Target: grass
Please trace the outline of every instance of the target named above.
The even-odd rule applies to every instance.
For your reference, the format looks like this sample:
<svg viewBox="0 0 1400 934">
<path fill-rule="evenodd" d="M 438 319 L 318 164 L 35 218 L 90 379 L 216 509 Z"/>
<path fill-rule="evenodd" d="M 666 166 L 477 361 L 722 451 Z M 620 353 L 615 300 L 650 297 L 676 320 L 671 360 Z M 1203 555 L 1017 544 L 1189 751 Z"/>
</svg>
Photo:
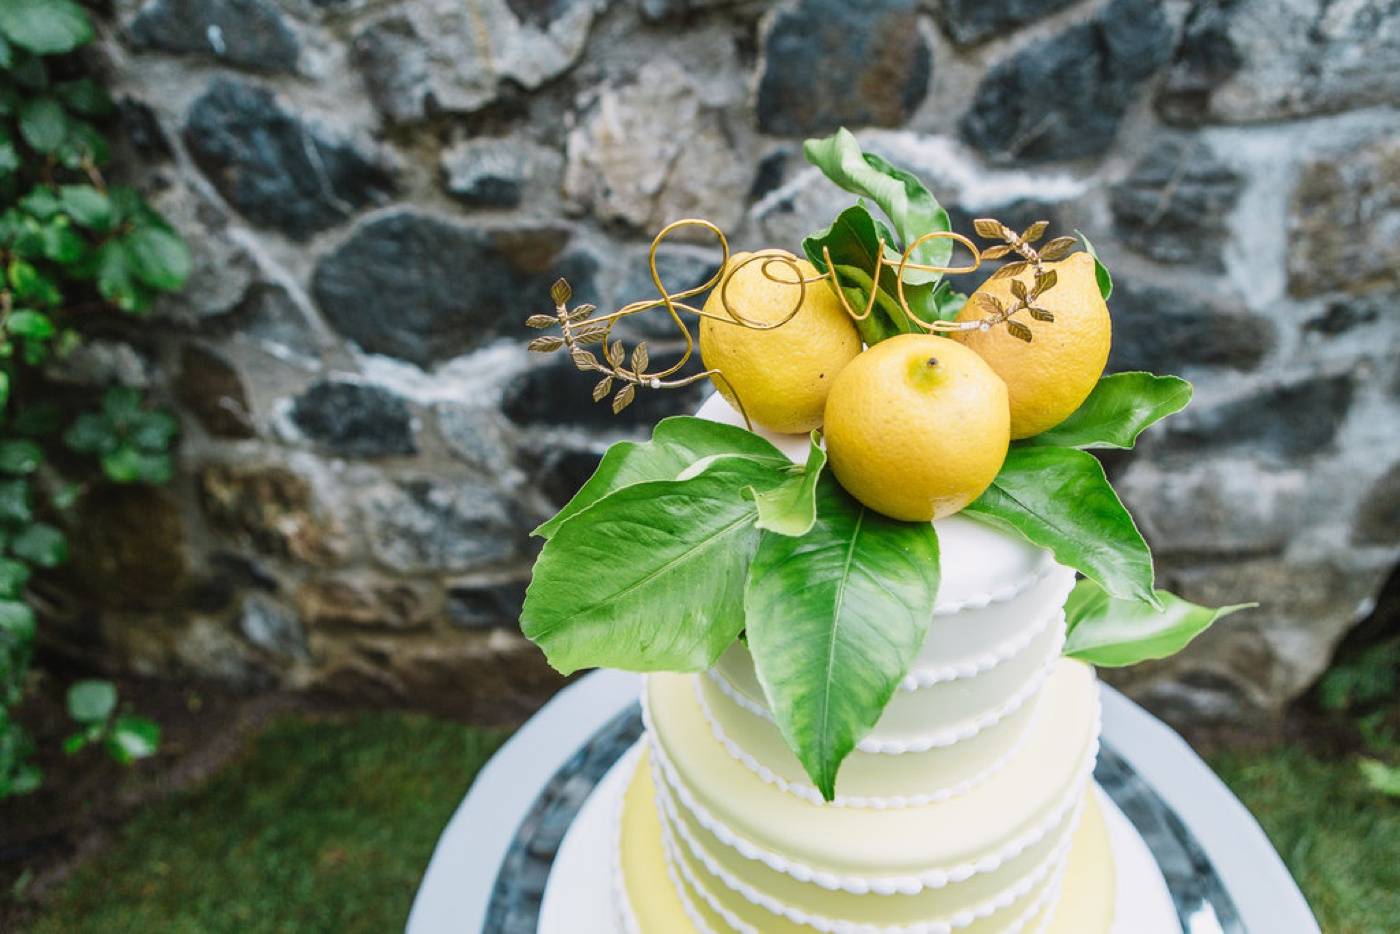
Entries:
<svg viewBox="0 0 1400 934">
<path fill-rule="evenodd" d="M 37 934 L 145 932 L 380 932 L 400 930 L 436 838 L 476 773 L 504 737 L 414 715 L 381 713 L 332 718 L 289 715 L 274 723 L 240 761 L 196 790 L 149 807 L 121 829 L 115 843 L 86 863 L 49 898 L 33 930 Z M 1300 739 L 1262 750 L 1212 755 L 1211 763 L 1259 819 L 1309 898 L 1326 934 L 1367 934 L 1400 931 L 1400 801 L 1368 788 L 1352 756 L 1317 751 Z"/>
<path fill-rule="evenodd" d="M 1325 934 L 1392 934 L 1400 929 L 1400 799 L 1387 797 L 1367 786 L 1354 758 L 1320 755 L 1292 742 L 1268 751 L 1247 753 L 1225 752 L 1211 757 L 1210 764 L 1255 815 L 1305 893 Z"/>
<path fill-rule="evenodd" d="M 277 721 L 253 743 L 246 756 L 198 789 L 149 807 L 121 829 L 115 844 L 81 867 L 50 900 L 32 930 L 37 934 L 144 932 L 384 932 L 402 929 L 413 896 L 437 838 L 474 777 L 504 736 L 414 715 L 374 713 L 328 719 L 293 715 Z"/>
</svg>

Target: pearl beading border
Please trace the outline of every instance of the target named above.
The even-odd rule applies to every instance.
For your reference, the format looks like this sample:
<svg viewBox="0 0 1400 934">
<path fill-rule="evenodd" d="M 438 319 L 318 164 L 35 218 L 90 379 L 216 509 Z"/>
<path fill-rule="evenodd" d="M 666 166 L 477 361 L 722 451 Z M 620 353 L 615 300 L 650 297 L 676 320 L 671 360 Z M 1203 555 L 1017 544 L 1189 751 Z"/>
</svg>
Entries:
<svg viewBox="0 0 1400 934">
<path fill-rule="evenodd" d="M 700 861 L 708 872 L 728 888 L 753 905 L 800 925 L 811 927 L 825 934 L 950 934 L 1009 907 L 1046 879 L 1059 873 L 1065 863 L 1083 807 L 1082 802 L 1077 806 L 1063 837 L 1045 858 L 1023 877 L 993 896 L 969 908 L 960 910 L 948 918 L 903 925 L 881 926 L 816 915 L 794 907 L 758 890 L 734 876 L 707 853 L 676 814 L 668 792 L 658 783 L 658 801 L 661 808 L 663 835 L 670 836 L 673 829 L 677 832 L 694 858 Z M 1023 926 L 1035 914 L 1024 914 L 1016 920 Z M 704 895 L 705 887 L 694 883 L 693 875 L 686 873 L 694 887 Z"/>
<path fill-rule="evenodd" d="M 861 752 L 877 755 L 897 755 L 923 753 L 938 748 L 945 748 L 970 739 L 1014 714 L 1041 689 L 1062 652 L 1065 638 L 1064 614 L 1062 609 L 1056 613 L 1059 633 L 1041 667 L 1014 693 L 999 706 L 963 722 L 939 731 L 909 739 L 884 739 L 868 736 L 857 743 L 856 748 Z M 729 682 L 716 667 L 706 672 L 722 693 L 740 708 L 771 723 L 777 722 L 767 706 L 754 701 Z M 716 722 L 707 701 L 701 696 L 700 683 L 697 678 L 697 696 L 707 721 Z"/>
<path fill-rule="evenodd" d="M 950 601 L 946 603 L 935 602 L 933 613 L 934 617 L 952 615 L 968 610 L 982 609 L 992 604 L 1011 600 L 1040 581 L 1054 570 L 1058 566 L 1049 550 L 1042 550 L 1039 564 L 1025 577 L 997 589 L 972 596 L 960 601 Z"/>
<path fill-rule="evenodd" d="M 832 801 L 826 801 L 815 786 L 789 780 L 768 768 L 728 736 L 712 716 L 708 705 L 701 703 L 700 708 L 714 737 L 730 756 L 767 784 L 814 805 L 877 810 L 892 810 L 932 805 L 966 793 L 995 775 L 1026 745 L 1039 719 L 1039 710 L 1034 710 L 1025 731 L 1008 750 L 982 770 L 953 785 L 913 795 L 874 796 L 837 794 Z"/>
<path fill-rule="evenodd" d="M 644 691 L 642 709 L 653 759 L 659 766 L 667 788 L 702 827 L 722 843 L 734 849 L 746 858 L 763 863 L 773 870 L 832 891 L 840 890 L 853 894 L 916 894 L 926 888 L 941 888 L 977 875 L 996 871 L 1001 865 L 1041 840 L 1063 821 L 1086 791 L 1100 749 L 1101 705 L 1096 689 L 1092 722 L 1092 739 L 1086 756 L 1063 799 L 1027 832 L 1013 839 L 1000 850 L 975 861 L 960 863 L 948 868 L 934 868 L 915 875 L 868 877 L 821 870 L 765 849 L 740 836 L 702 806 L 680 780 L 675 768 L 655 734 L 648 696 Z"/>
<path fill-rule="evenodd" d="M 968 659 L 938 667 L 915 668 L 901 681 L 900 691 L 914 691 L 935 686 L 940 683 L 975 677 L 998 666 L 1023 651 L 1050 625 L 1063 614 L 1063 605 L 1074 585 L 1073 571 L 1066 574 L 1066 582 L 1057 598 L 1053 601 L 1052 608 L 1036 625 L 1013 636 L 983 653 Z"/>
</svg>

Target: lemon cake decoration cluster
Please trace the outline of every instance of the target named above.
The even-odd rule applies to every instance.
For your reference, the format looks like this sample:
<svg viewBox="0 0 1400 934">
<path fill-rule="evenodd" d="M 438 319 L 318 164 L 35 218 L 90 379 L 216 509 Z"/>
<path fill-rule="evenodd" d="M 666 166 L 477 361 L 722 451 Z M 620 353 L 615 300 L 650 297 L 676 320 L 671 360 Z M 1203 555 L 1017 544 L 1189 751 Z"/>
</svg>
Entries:
<svg viewBox="0 0 1400 934">
<path fill-rule="evenodd" d="M 718 391 L 696 416 L 662 419 L 648 440 L 616 443 L 575 497 L 535 532 L 543 539 L 520 625 L 561 673 L 597 666 L 647 672 L 642 700 L 646 729 L 618 809 L 614 859 L 619 926 L 638 932 L 802 932 L 908 934 L 1108 930 L 1114 914 L 1114 860 L 1092 774 L 1098 749 L 1099 703 L 1093 665 L 1127 665 L 1173 653 L 1235 607 L 1200 607 L 1156 587 L 1149 548 L 1090 450 L 1132 447 L 1141 432 L 1189 403 L 1191 386 L 1179 378 L 1138 372 L 1103 375 L 1111 342 L 1111 277 L 1087 241 L 977 219 L 973 238 L 950 229 L 947 213 L 920 180 L 868 152 L 845 130 L 805 145 L 810 162 L 859 201 L 803 242 L 801 258 L 776 246 L 732 255 L 722 230 L 694 218 L 670 224 L 652 244 L 652 276 L 659 293 L 603 315 L 590 306 L 571 307 L 567 284 L 554 286 L 555 313 L 531 315 L 535 351 L 569 353 L 579 370 L 597 375 L 593 398 L 619 412 L 639 394 L 711 380 Z M 655 261 L 669 235 L 688 225 L 716 236 L 726 260 L 709 283 L 670 293 Z M 613 337 L 615 322 L 640 313 L 669 315 L 686 351 L 668 364 Z M 996 265 L 970 296 L 954 292 L 945 276 Z"/>
</svg>

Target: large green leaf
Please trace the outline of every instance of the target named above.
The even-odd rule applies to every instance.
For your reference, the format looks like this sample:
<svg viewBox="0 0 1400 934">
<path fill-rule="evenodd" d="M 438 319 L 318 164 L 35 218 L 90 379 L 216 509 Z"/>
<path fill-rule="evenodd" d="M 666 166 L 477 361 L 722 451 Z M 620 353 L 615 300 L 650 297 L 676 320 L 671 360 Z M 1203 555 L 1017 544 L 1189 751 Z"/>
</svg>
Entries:
<svg viewBox="0 0 1400 934">
<path fill-rule="evenodd" d="M 612 492 L 633 484 L 661 480 L 674 480 L 685 470 L 702 458 L 718 455 L 737 454 L 759 459 L 775 465 L 786 465 L 791 463 L 785 455 L 765 439 L 742 428 L 689 416 L 679 416 L 661 420 L 655 428 L 648 442 L 618 442 L 608 449 L 595 472 L 574 497 L 552 518 L 535 529 L 533 534 L 550 539 L 566 521 Z"/>
<path fill-rule="evenodd" d="M 805 157 L 838 186 L 850 192 L 870 198 L 885 212 L 905 247 L 924 234 L 951 229 L 946 211 L 916 176 L 894 167 L 876 155 L 863 153 L 854 135 L 844 128 L 827 138 L 807 140 L 804 144 Z M 952 253 L 952 242 L 944 237 L 923 243 L 910 258 L 916 262 L 934 265 L 946 265 Z M 941 274 L 910 269 L 905 272 L 905 282 L 909 284 L 925 284 L 937 282 Z"/>
<path fill-rule="evenodd" d="M 550 663 L 564 675 L 585 667 L 602 666 L 632 670 L 697 671 L 712 664 L 744 627 L 743 586 L 749 562 L 758 543 L 757 507 L 745 489 L 766 490 L 783 481 L 786 472 L 770 464 L 741 457 L 724 457 L 689 479 L 643 482 L 618 489 L 560 526 L 544 547 L 536 563 L 521 617 L 522 632 L 543 649 Z"/>
<path fill-rule="evenodd" d="M 0 4 L 0 31 L 17 45 L 37 54 L 46 55 L 65 53 L 89 41 L 93 34 L 91 23 L 83 9 L 72 0 L 3 0 Z"/>
<path fill-rule="evenodd" d="M 1045 432 L 1019 443 L 1028 446 L 1053 446 L 1071 448 L 1133 448 L 1139 435 L 1154 423 L 1184 408 L 1193 396 L 1190 382 L 1174 376 L 1158 376 L 1150 373 L 1133 371 L 1102 377 L 1084 403 L 1063 422 Z"/>
<path fill-rule="evenodd" d="M 868 304 L 872 289 L 876 294 L 876 302 L 870 315 L 856 324 L 865 343 L 872 346 L 885 338 L 910 331 L 913 326 L 898 306 L 893 270 L 887 268 L 882 270 L 877 281 L 871 277 L 881 254 L 880 243 L 883 236 L 887 243 L 892 239 L 862 203 L 843 210 L 828 228 L 817 232 L 803 240 L 804 253 L 817 270 L 825 274 L 830 271 L 825 256 L 829 252 L 847 302 L 858 313 Z M 906 299 L 913 303 L 915 294 L 913 289 L 906 289 Z M 931 294 L 929 289 L 920 286 L 919 297 Z M 892 262 L 898 263 L 898 253 L 894 253 Z M 888 260 L 891 251 L 887 249 L 885 255 Z"/>
<path fill-rule="evenodd" d="M 833 799 L 838 766 L 879 718 L 921 646 L 930 622 L 939 583 L 939 543 L 931 523 L 898 523 L 862 506 L 828 476 L 819 485 L 816 525 L 800 539 L 765 532 L 751 567 L 745 595 L 746 633 L 758 676 L 780 731 L 825 799 Z"/>
<path fill-rule="evenodd" d="M 1193 604 L 1164 590 L 1157 590 L 1156 595 L 1162 606 L 1160 610 L 1142 601 L 1113 598 L 1092 580 L 1080 580 L 1065 604 L 1068 633 L 1064 655 L 1104 667 L 1121 667 L 1174 655 L 1217 620 L 1240 610 L 1257 606 L 1251 603 L 1212 608 Z"/>
<path fill-rule="evenodd" d="M 1033 544 L 1050 550 L 1057 560 L 1094 580 L 1115 596 L 1158 604 L 1152 586 L 1154 577 L 1150 551 L 1132 519 L 1107 480 L 1101 464 L 1088 452 L 1058 447 L 1012 447 L 993 485 L 963 511 L 970 517 L 1020 535 Z"/>
<path fill-rule="evenodd" d="M 816 521 L 816 494 L 818 483 L 827 461 L 826 453 L 819 443 L 819 434 L 814 431 L 811 436 L 808 459 L 800 472 L 792 475 L 770 490 L 752 492 L 756 504 L 758 516 L 756 526 L 760 529 L 795 537 L 806 535 Z"/>
</svg>

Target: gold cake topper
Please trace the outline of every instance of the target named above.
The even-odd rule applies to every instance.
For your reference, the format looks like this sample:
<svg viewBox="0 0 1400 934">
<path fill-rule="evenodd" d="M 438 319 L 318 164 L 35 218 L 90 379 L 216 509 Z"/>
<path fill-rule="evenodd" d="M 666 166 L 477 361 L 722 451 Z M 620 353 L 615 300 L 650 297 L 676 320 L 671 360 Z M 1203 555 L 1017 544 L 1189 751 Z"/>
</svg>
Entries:
<svg viewBox="0 0 1400 934">
<path fill-rule="evenodd" d="M 694 354 L 695 340 L 681 312 L 758 330 L 771 330 L 789 322 L 800 310 L 808 286 L 828 279 L 845 312 L 857 323 L 869 318 L 878 302 L 890 315 L 898 314 L 926 333 L 952 333 L 1005 325 L 1012 336 L 1028 342 L 1034 338 L 1030 326 L 1012 317 L 1023 310 L 1036 322 L 1053 322 L 1053 315 L 1034 302 L 1056 284 L 1056 273 L 1042 265 L 1066 256 L 1078 241 L 1074 237 L 1056 237 L 1038 249 L 1034 246 L 1048 229 L 1048 221 L 1037 221 L 1020 233 L 993 218 L 975 219 L 973 228 L 980 237 L 1003 242 L 981 250 L 967 236 L 951 231 L 931 231 L 910 242 L 895 265 L 885 258 L 886 242 L 880 237 L 873 270 L 856 270 L 834 264 L 828 247 L 822 246 L 826 272 L 804 277 L 795 258 L 762 253 L 750 255 L 731 268 L 729 239 L 716 224 L 701 218 L 685 218 L 668 224 L 652 239 L 647 264 L 658 298 L 637 300 L 611 313 L 596 317 L 596 306 L 586 304 L 568 308 L 573 289 L 561 277 L 550 290 L 556 314 L 534 314 L 525 323 L 534 329 L 560 328 L 560 335 L 539 336 L 529 342 L 529 351 L 548 353 L 566 349 L 579 370 L 603 374 L 591 393 L 596 403 L 613 394 L 611 405 L 615 415 L 632 403 L 638 389 L 680 389 L 707 378 L 723 383 L 733 396 L 747 426 L 753 428 L 739 393 L 718 368 L 678 377 Z M 976 291 L 968 300 L 980 315 L 962 320 L 925 320 L 913 312 L 905 294 L 904 272 L 914 270 L 949 275 L 975 272 L 984 261 L 1002 259 L 1014 253 L 1019 258 L 996 269 L 991 279 L 1007 278 L 1033 269 L 1032 285 L 1016 280 L 1011 283 L 1012 301 L 1005 305 L 993 296 Z M 724 255 L 717 271 L 700 285 L 672 294 L 661 279 L 656 259 L 660 247 L 673 233 L 686 227 L 702 229 L 715 237 Z M 793 309 L 773 323 L 747 319 L 728 299 L 727 290 L 735 271 L 753 262 L 762 262 L 762 274 L 775 283 L 799 286 Z M 611 339 L 613 325 L 623 318 L 664 307 L 684 340 L 684 353 L 671 365 L 653 369 L 646 341 L 639 341 L 629 354 L 621 340 Z M 958 267 L 912 262 L 914 250 L 936 239 L 948 239 L 968 250 L 971 262 Z M 837 270 L 858 271 L 871 285 L 865 307 L 858 312 L 847 300 Z M 717 288 L 726 316 L 717 315 L 687 301 Z M 895 272 L 896 292 L 893 301 L 878 287 L 880 274 L 888 268 Z M 599 344 L 598 355 L 585 348 Z"/>
</svg>

